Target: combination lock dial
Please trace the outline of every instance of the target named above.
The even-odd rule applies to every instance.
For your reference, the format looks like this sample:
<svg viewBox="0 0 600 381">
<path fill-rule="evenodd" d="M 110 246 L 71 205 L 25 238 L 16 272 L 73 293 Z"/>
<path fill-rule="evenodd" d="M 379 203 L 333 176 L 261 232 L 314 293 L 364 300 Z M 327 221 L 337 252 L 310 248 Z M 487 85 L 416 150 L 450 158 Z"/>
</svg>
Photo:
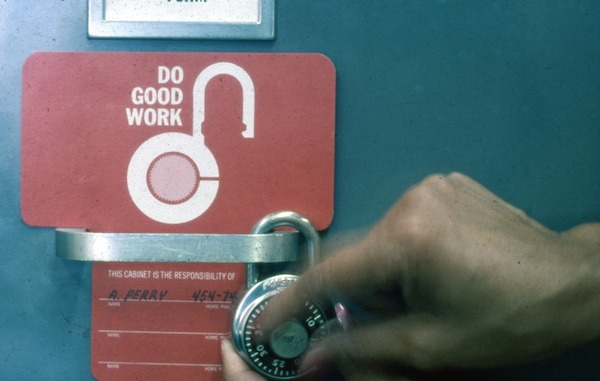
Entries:
<svg viewBox="0 0 600 381">
<path fill-rule="evenodd" d="M 256 372 L 269 379 L 276 380 L 290 380 L 300 376 L 298 369 L 305 353 L 319 341 L 323 339 L 329 334 L 328 321 L 332 313 L 315 302 L 305 301 L 300 309 L 277 326 L 267 331 L 263 329 L 263 314 L 272 298 L 299 279 L 298 275 L 286 274 L 277 275 L 258 281 L 257 269 L 252 265 L 247 266 L 247 291 L 239 302 L 233 316 L 232 339 L 235 349 Z M 278 212 L 266 217 L 255 226 L 253 233 L 260 234 L 267 233 L 279 226 L 290 226 L 299 230 L 306 238 L 310 265 L 314 264 L 318 255 L 318 233 L 310 221 L 294 212 Z"/>
<path fill-rule="evenodd" d="M 300 311 L 268 332 L 264 331 L 261 319 L 266 307 L 273 296 L 298 279 L 296 275 L 284 274 L 271 277 L 254 285 L 247 293 L 243 301 L 244 305 L 240 304 L 234 317 L 233 336 L 234 345 L 243 358 L 259 373 L 268 378 L 280 380 L 294 379 L 299 375 L 298 370 L 303 355 L 320 340 L 326 337 L 329 333 L 327 326 L 328 314 L 322 307 L 315 303 L 306 301 Z"/>
</svg>

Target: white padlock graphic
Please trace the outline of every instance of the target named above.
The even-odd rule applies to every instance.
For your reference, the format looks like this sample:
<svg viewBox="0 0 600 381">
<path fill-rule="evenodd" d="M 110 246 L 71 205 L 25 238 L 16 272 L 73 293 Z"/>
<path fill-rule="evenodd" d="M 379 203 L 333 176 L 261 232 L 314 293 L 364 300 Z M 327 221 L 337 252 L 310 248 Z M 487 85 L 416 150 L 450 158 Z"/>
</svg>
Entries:
<svg viewBox="0 0 600 381">
<path fill-rule="evenodd" d="M 206 89 L 210 80 L 219 75 L 229 75 L 237 79 L 242 88 L 243 110 L 243 122 L 246 127 L 242 134 L 243 138 L 254 138 L 255 102 L 255 93 L 253 81 L 247 72 L 239 66 L 229 62 L 219 62 L 206 67 L 196 78 L 193 89 L 193 124 L 192 135 L 178 132 L 168 132 L 154 136 L 143 143 L 134 153 L 129 163 L 127 174 L 127 184 L 131 198 L 140 211 L 153 220 L 168 224 L 178 224 L 191 221 L 202 215 L 212 204 L 216 197 L 219 187 L 219 171 L 216 159 L 205 143 L 202 127 L 205 117 Z"/>
</svg>

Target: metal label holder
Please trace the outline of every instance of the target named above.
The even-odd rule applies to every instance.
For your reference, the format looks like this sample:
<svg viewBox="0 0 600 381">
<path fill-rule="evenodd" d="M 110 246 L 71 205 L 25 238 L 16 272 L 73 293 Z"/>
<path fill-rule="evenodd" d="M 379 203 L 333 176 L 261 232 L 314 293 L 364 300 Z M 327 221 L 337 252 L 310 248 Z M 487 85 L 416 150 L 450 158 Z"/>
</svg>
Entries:
<svg viewBox="0 0 600 381">
<path fill-rule="evenodd" d="M 98 233 L 86 231 L 82 229 L 66 229 L 58 228 L 56 232 L 56 253 L 58 257 L 69 260 L 107 262 L 185 262 L 224 263 L 267 263 L 295 261 L 299 254 L 299 232 L 279 231 L 266 234 L 191 234 L 143 233 Z"/>
<path fill-rule="evenodd" d="M 275 38 L 275 0 L 258 0 L 258 13 L 248 18 L 235 17 L 225 10 L 221 10 L 218 18 L 204 20 L 189 21 L 189 17 L 182 17 L 171 19 L 164 17 L 164 12 L 159 11 L 165 4 L 158 2 L 146 2 L 141 9 L 146 12 L 154 6 L 156 17 L 151 15 L 149 19 L 139 17 L 140 10 L 128 12 L 120 12 L 124 17 L 110 18 L 112 3 L 108 0 L 88 0 L 88 37 L 93 38 L 162 38 L 185 39 L 220 39 L 241 40 L 245 39 L 268 40 Z M 214 5 L 206 1 L 184 1 L 172 0 L 167 3 L 172 7 L 184 7 L 199 6 L 210 7 Z"/>
</svg>

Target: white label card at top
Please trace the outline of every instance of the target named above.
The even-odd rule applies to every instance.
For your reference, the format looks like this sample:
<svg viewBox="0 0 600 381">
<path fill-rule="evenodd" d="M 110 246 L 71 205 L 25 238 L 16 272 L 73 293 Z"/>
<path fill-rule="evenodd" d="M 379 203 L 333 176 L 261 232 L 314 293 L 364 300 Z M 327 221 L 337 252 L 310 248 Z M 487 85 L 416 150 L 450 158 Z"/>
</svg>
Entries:
<svg viewBox="0 0 600 381">
<path fill-rule="evenodd" d="M 142 22 L 193 22 L 216 23 L 234 23 L 247 24 L 260 22 L 260 0 L 105 0 L 105 21 Z"/>
</svg>

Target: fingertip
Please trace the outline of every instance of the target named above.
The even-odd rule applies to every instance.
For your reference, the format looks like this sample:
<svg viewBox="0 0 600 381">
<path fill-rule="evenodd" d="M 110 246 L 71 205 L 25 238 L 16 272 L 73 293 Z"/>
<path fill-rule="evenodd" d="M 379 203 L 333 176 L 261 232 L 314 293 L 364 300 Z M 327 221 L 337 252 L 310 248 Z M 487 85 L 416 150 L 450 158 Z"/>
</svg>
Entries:
<svg viewBox="0 0 600 381">
<path fill-rule="evenodd" d="M 234 351 L 232 343 L 229 339 L 225 338 L 224 337 L 221 341 L 221 357 L 230 356 L 231 352 Z"/>
<path fill-rule="evenodd" d="M 223 365 L 223 369 L 224 373 L 228 373 L 228 370 L 240 360 L 236 353 L 232 343 L 229 339 L 222 339 L 221 341 L 220 352 Z"/>
</svg>

